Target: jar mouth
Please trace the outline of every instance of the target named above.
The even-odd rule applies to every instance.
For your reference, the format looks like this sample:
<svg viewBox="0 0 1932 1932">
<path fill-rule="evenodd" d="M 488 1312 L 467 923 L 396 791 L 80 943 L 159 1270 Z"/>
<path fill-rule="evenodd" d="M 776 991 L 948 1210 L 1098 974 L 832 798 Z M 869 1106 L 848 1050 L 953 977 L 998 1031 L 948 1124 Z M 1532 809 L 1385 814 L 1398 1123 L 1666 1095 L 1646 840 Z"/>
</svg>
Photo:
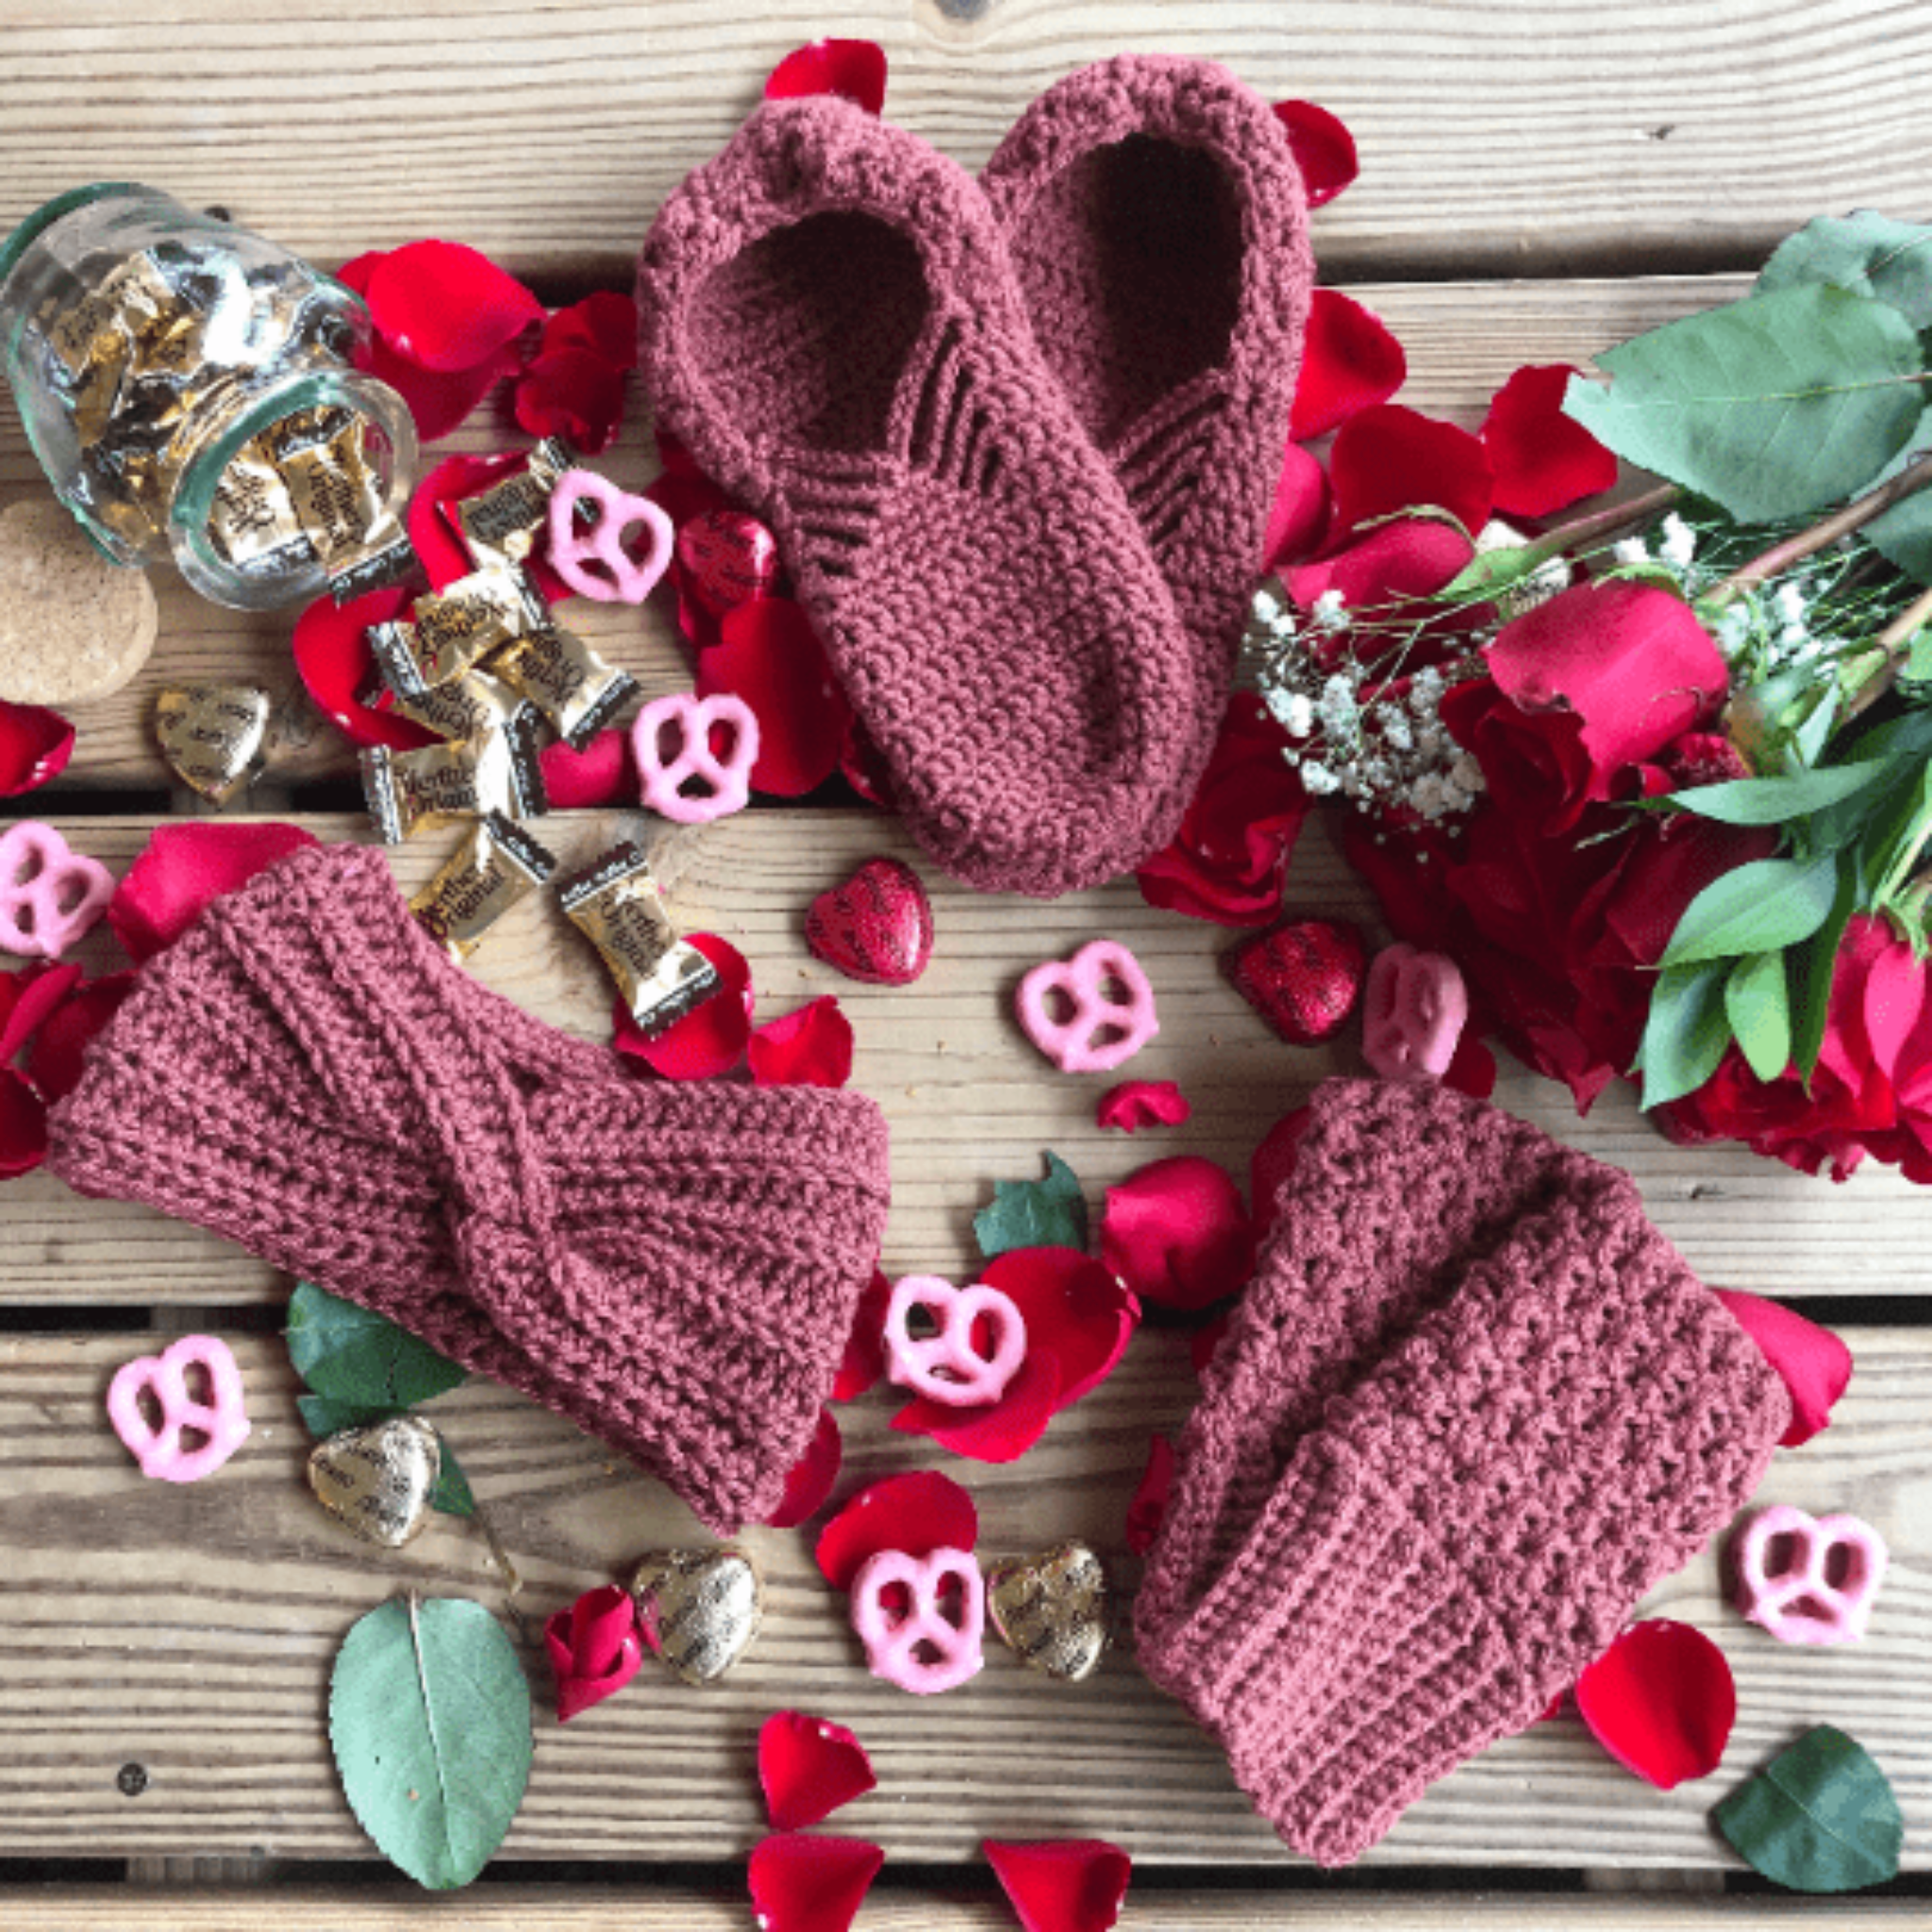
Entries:
<svg viewBox="0 0 1932 1932">
<path fill-rule="evenodd" d="M 51 225 L 75 210 L 105 199 L 132 195 L 154 195 L 157 192 L 137 183 L 116 181 L 91 184 L 65 192 L 43 204 L 20 223 L 0 245 L 0 289 L 4 287 L 26 249 Z"/>
</svg>

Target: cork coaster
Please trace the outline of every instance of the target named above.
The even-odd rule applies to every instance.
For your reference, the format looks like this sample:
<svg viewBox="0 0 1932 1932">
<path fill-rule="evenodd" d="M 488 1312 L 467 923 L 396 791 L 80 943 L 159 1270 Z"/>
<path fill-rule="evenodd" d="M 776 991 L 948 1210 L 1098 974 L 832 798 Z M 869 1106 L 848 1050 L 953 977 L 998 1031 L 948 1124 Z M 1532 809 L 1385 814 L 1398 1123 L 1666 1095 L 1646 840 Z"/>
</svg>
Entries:
<svg viewBox="0 0 1932 1932">
<path fill-rule="evenodd" d="M 158 629 L 157 602 L 144 572 L 111 565 L 96 549 L 67 508 L 50 497 L 15 503 L 0 514 L 0 699 L 31 704 L 65 704 L 102 698 L 121 690 L 136 675 L 152 651 Z"/>
</svg>

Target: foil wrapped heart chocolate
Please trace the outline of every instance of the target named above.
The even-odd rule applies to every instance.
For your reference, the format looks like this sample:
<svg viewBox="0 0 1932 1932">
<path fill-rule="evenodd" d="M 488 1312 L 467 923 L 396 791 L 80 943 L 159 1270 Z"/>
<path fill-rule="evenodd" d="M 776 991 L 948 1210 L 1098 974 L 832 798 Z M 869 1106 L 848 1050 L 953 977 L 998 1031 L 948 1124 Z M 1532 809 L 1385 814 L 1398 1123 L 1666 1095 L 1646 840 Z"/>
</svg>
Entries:
<svg viewBox="0 0 1932 1932">
<path fill-rule="evenodd" d="M 808 948 L 814 956 L 853 979 L 869 984 L 902 986 L 919 979 L 930 959 L 934 940 L 933 913 L 924 884 L 909 865 L 890 857 L 866 859 L 847 880 L 814 898 L 807 916 L 805 933 Z"/>
<path fill-rule="evenodd" d="M 420 1533 L 432 1510 L 431 1498 L 441 1473 L 441 1441 L 434 1427 L 417 1417 L 405 1415 L 332 1435 L 317 1445 L 308 1461 L 308 1481 L 322 1507 L 358 1538 L 389 1548 L 401 1547 Z"/>
<path fill-rule="evenodd" d="M 670 1550 L 649 1553 L 633 1572 L 630 1586 L 645 1644 L 685 1682 L 698 1687 L 720 1679 L 739 1661 L 762 1626 L 763 1583 L 755 1562 L 741 1548 L 727 1546 L 708 1551 Z"/>
<path fill-rule="evenodd" d="M 1108 1641 L 1109 1594 L 1106 1573 L 1097 1555 L 1083 1542 L 1072 1540 L 1040 1555 L 1004 1560 L 991 1566 L 988 1574 L 988 1606 L 997 1633 L 1029 1667 L 1064 1681 L 1084 1680 L 1098 1665 Z"/>
<path fill-rule="evenodd" d="M 773 593 L 779 569 L 776 541 L 772 532 L 747 511 L 715 508 L 691 517 L 676 534 L 675 556 L 686 589 L 715 618 L 738 606 Z"/>
</svg>

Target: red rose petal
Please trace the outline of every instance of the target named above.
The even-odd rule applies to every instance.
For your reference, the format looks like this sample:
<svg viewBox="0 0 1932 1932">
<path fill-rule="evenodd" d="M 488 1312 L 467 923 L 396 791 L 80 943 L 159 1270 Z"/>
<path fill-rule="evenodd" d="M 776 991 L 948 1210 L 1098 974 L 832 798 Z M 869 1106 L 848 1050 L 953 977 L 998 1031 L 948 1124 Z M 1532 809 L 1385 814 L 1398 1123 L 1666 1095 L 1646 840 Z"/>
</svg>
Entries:
<svg viewBox="0 0 1932 1932">
<path fill-rule="evenodd" d="M 784 1492 L 777 1509 L 764 1521 L 769 1527 L 782 1529 L 797 1526 L 813 1516 L 828 1498 L 842 1464 L 842 1438 L 837 1420 L 828 1407 L 822 1407 L 818 1424 L 803 1457 L 788 1474 Z"/>
<path fill-rule="evenodd" d="M 635 298 L 628 293 L 612 291 L 597 291 L 575 304 L 553 312 L 543 328 L 540 350 L 544 353 L 566 349 L 585 349 L 621 369 L 634 369 L 639 359 L 639 318 Z"/>
<path fill-rule="evenodd" d="M 1579 1677 L 1574 1691 L 1577 1712 L 1604 1748 L 1631 1773 L 1664 1790 L 1708 1774 L 1719 1765 L 1736 1717 L 1736 1685 L 1723 1650 L 1699 1629 L 1671 1620 L 1652 1620 L 1633 1624 Z"/>
<path fill-rule="evenodd" d="M 741 697 L 752 708 L 759 725 L 759 751 L 750 777 L 755 791 L 786 798 L 804 796 L 824 781 L 838 765 L 852 711 L 803 608 L 790 598 L 764 597 L 736 607 L 720 620 L 720 642 L 701 653 L 696 671 L 696 691 L 701 698 L 726 691 Z"/>
<path fill-rule="evenodd" d="M 715 935 L 695 932 L 686 937 L 717 968 L 723 983 L 721 989 L 655 1039 L 645 1038 L 620 997 L 614 1010 L 615 1048 L 642 1060 L 662 1076 L 676 1079 L 708 1079 L 732 1069 L 744 1055 L 750 1037 L 754 1001 L 749 964 L 731 943 Z"/>
<path fill-rule="evenodd" d="M 857 1313 L 829 1398 L 836 1403 L 850 1402 L 871 1390 L 884 1374 L 886 1367 L 883 1328 L 893 1288 L 882 1272 L 874 1268 L 871 1280 L 861 1294 Z"/>
<path fill-rule="evenodd" d="M 850 100 L 873 116 L 881 114 L 886 89 L 888 66 L 884 50 L 874 42 L 856 39 L 826 39 L 800 47 L 783 58 L 765 82 L 764 95 L 768 100 L 830 93 Z"/>
<path fill-rule="evenodd" d="M 827 994 L 755 1030 L 748 1042 L 748 1060 L 755 1084 L 771 1086 L 800 1085 L 839 1088 L 850 1082 L 853 1061 L 855 1034 L 835 995 Z"/>
<path fill-rule="evenodd" d="M 1534 365 L 1517 369 L 1495 396 L 1480 431 L 1494 475 L 1494 508 L 1503 514 L 1544 518 L 1612 487 L 1617 480 L 1618 459 L 1584 425 L 1564 414 L 1562 406 L 1573 371 L 1566 365 Z"/>
<path fill-rule="evenodd" d="M 1199 1309 L 1241 1290 L 1252 1273 L 1256 1237 L 1234 1180 L 1216 1163 L 1199 1156 L 1179 1156 L 1151 1163 L 1107 1191 L 1101 1236 L 1101 1258 L 1141 1299 L 1186 1310 Z"/>
<path fill-rule="evenodd" d="M 1139 1301 L 1107 1266 L 1079 1251 L 1060 1246 L 1008 1250 L 984 1266 L 977 1279 L 1008 1294 L 1026 1324 L 1029 1353 L 1052 1357 L 1058 1371 L 1058 1410 L 1071 1407 L 1114 1371 L 1133 1335 L 1141 1312 Z"/>
<path fill-rule="evenodd" d="M 1307 441 L 1336 429 L 1363 409 L 1389 401 L 1407 378 L 1406 356 L 1399 342 L 1372 310 L 1337 291 L 1318 288 L 1313 291 L 1291 421 L 1291 441 Z"/>
<path fill-rule="evenodd" d="M 917 1558 L 946 1547 L 970 1552 L 977 1541 L 977 1511 L 968 1492 L 951 1478 L 937 1472 L 922 1471 L 885 1478 L 858 1491 L 823 1529 L 816 1544 L 816 1558 L 823 1574 L 835 1590 L 849 1590 L 853 1578 L 866 1559 L 882 1551 L 898 1550 Z"/>
<path fill-rule="evenodd" d="M 1443 1076 L 1443 1085 L 1476 1100 L 1488 1100 L 1492 1096 L 1498 1076 L 1498 1066 L 1493 1053 L 1473 1030 L 1465 1026 L 1449 1067 Z"/>
<path fill-rule="evenodd" d="M 81 980 L 84 969 L 74 963 L 42 962 L 0 974 L 0 1065 L 10 1064 Z"/>
<path fill-rule="evenodd" d="M 23 1076 L 9 1067 L 0 1066 L 0 1179 L 11 1179 L 41 1166 L 46 1151 L 46 1104 Z"/>
<path fill-rule="evenodd" d="M 766 1719 L 758 1738 L 758 1770 L 769 1817 L 776 1831 L 798 1831 L 824 1820 L 840 1807 L 876 1788 L 877 1779 L 864 1747 L 848 1727 L 796 1710 L 782 1710 Z"/>
<path fill-rule="evenodd" d="M 1096 1125 L 1132 1133 L 1147 1126 L 1184 1124 L 1193 1110 L 1174 1082 L 1134 1079 L 1117 1085 L 1102 1096 L 1096 1107 Z"/>
<path fill-rule="evenodd" d="M 516 384 L 513 408 L 517 425 L 538 439 L 562 435 L 578 453 L 591 457 L 607 451 L 616 439 L 623 419 L 625 391 L 625 371 L 587 348 L 547 349 L 530 363 Z"/>
<path fill-rule="evenodd" d="M 551 810 L 583 809 L 614 805 L 635 805 L 641 791 L 631 750 L 630 731 L 612 728 L 597 734 L 583 751 L 575 751 L 560 741 L 544 747 L 539 757 L 548 803 Z"/>
<path fill-rule="evenodd" d="M 1358 175 L 1358 158 L 1354 138 L 1337 115 L 1310 101 L 1291 100 L 1274 103 L 1273 110 L 1286 130 L 1304 184 L 1307 206 L 1311 210 L 1328 203 L 1352 184 Z"/>
<path fill-rule="evenodd" d="M 1285 579 L 1291 598 L 1305 610 L 1328 590 L 1339 591 L 1349 612 L 1374 611 L 1410 599 L 1429 596 L 1450 582 L 1474 556 L 1474 546 L 1464 531 L 1434 518 L 1408 517 L 1377 526 L 1338 552 L 1289 571 Z"/>
<path fill-rule="evenodd" d="M 25 1063 L 27 1075 L 49 1105 L 73 1091 L 82 1074 L 85 1050 L 134 988 L 139 975 L 132 970 L 105 974 L 80 985 L 49 1014 L 33 1036 Z M 0 1060 L 8 1057 L 0 1048 Z"/>
<path fill-rule="evenodd" d="M 421 442 L 427 444 L 447 436 L 466 421 L 507 371 L 498 358 L 488 359 L 471 368 L 447 373 L 425 369 L 375 336 L 358 353 L 357 367 L 395 390 L 408 406 Z"/>
<path fill-rule="evenodd" d="M 293 853 L 320 842 L 304 828 L 287 824 L 191 821 L 158 825 L 145 848 L 120 883 L 107 911 L 107 921 L 130 958 L 140 965 L 175 941 L 215 899 L 241 887 L 258 873 Z"/>
<path fill-rule="evenodd" d="M 341 608 L 325 593 L 306 608 L 293 626 L 292 650 L 297 671 L 316 706 L 356 744 L 410 750 L 439 741 L 435 734 L 400 715 L 360 703 L 358 695 L 379 681 L 366 634 L 369 627 L 405 614 L 412 593 L 403 586 L 376 590 Z"/>
<path fill-rule="evenodd" d="M 839 762 L 840 771 L 862 800 L 887 810 L 896 809 L 896 800 L 891 774 L 882 753 L 856 713 L 849 721 Z"/>
<path fill-rule="evenodd" d="M 1330 457 L 1330 479 L 1335 495 L 1335 527 L 1345 530 L 1408 508 L 1433 507 L 1449 513 L 1474 537 L 1489 520 L 1493 485 L 1489 458 L 1483 444 L 1467 431 L 1401 406 L 1384 403 L 1358 411 L 1339 431 Z"/>
<path fill-rule="evenodd" d="M 890 1426 L 898 1433 L 924 1435 L 961 1457 L 991 1464 L 1006 1464 L 1018 1460 L 1041 1438 L 1060 1405 L 1060 1374 L 1058 1363 L 1051 1352 L 1034 1347 L 1029 1338 L 1028 1351 L 1021 1366 L 997 1401 L 971 1408 L 947 1406 L 918 1396 L 895 1414 Z"/>
<path fill-rule="evenodd" d="M 471 370 L 489 361 L 528 327 L 544 320 L 546 311 L 531 291 L 479 252 L 463 244 L 428 239 L 391 251 L 370 273 L 366 297 L 376 330 L 394 350 L 427 370 L 443 373 Z"/>
<path fill-rule="evenodd" d="M 885 1858 L 881 1847 L 864 1840 L 801 1833 L 775 1835 L 761 1841 L 749 1856 L 749 1889 L 758 1932 L 847 1932 Z"/>
<path fill-rule="evenodd" d="M 1853 1355 L 1840 1337 L 1774 1302 L 1742 1291 L 1717 1290 L 1718 1299 L 1758 1346 L 1785 1384 L 1791 1399 L 1792 1418 L 1779 1443 L 1787 1448 L 1806 1442 L 1828 1425 L 1831 1409 L 1846 1391 L 1853 1370 Z"/>
<path fill-rule="evenodd" d="M 488 457 L 456 456 L 445 458 L 422 480 L 413 495 L 408 518 L 408 534 L 433 587 L 440 591 L 478 568 L 458 537 L 453 506 L 527 468 L 528 452 L 509 452 Z M 567 600 L 573 592 L 540 556 L 530 566 L 530 574 L 544 598 L 553 605 Z"/>
<path fill-rule="evenodd" d="M 1331 494 L 1326 474 L 1320 462 L 1297 442 L 1288 444 L 1263 539 L 1262 572 L 1276 572 L 1292 559 L 1309 553 L 1319 544 L 1327 526 L 1331 507 Z"/>
<path fill-rule="evenodd" d="M 1124 1537 L 1130 1553 L 1144 1557 L 1153 1548 L 1167 1510 L 1174 1468 L 1174 1443 L 1163 1435 L 1150 1437 L 1147 1461 L 1127 1509 Z"/>
<path fill-rule="evenodd" d="M 583 1593 L 570 1608 L 558 1610 L 544 1623 L 544 1642 L 556 1681 L 558 1719 L 563 1724 L 624 1688 L 641 1667 L 642 1654 L 634 1601 L 627 1590 L 609 1584 Z"/>
<path fill-rule="evenodd" d="M 1224 1312 L 1189 1336 L 1191 1364 L 1197 1378 L 1204 1374 L 1231 1325 L 1232 1315 Z"/>
<path fill-rule="evenodd" d="M 69 762 L 75 739 L 75 725 L 58 712 L 45 707 L 0 701 L 0 796 L 17 796 L 38 789 L 59 775 Z"/>
<path fill-rule="evenodd" d="M 1274 1218 L 1279 1189 L 1290 1178 L 1295 1166 L 1299 1143 L 1310 1118 L 1309 1108 L 1306 1106 L 1291 1110 L 1270 1129 L 1251 1158 L 1250 1193 L 1257 1235 L 1265 1230 Z"/>
<path fill-rule="evenodd" d="M 1131 1860 L 1117 1846 L 1097 1840 L 1079 1840 L 1007 1843 L 987 1840 L 982 1846 L 1025 1932 L 1106 1932 L 1118 1924 L 1120 1910 L 1131 1878 Z"/>
</svg>

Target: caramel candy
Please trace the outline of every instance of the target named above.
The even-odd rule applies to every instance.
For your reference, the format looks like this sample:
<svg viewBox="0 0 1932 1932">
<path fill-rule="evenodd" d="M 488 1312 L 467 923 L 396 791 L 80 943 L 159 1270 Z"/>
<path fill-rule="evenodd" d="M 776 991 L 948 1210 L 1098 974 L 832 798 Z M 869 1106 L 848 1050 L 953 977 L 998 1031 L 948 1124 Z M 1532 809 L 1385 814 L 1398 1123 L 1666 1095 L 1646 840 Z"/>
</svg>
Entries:
<svg viewBox="0 0 1932 1932">
<path fill-rule="evenodd" d="M 434 878 L 409 901 L 410 909 L 457 965 L 463 963 L 496 920 L 535 887 L 550 879 L 557 860 L 540 842 L 498 812 L 489 812 Z"/>
<path fill-rule="evenodd" d="M 411 697 L 383 691 L 379 708 L 389 708 L 451 741 L 465 741 L 513 728 L 528 732 L 535 729 L 535 708 L 488 672 L 474 671 Z"/>
<path fill-rule="evenodd" d="M 462 675 L 501 646 L 548 622 L 548 608 L 523 570 L 511 568 L 481 570 L 413 603 L 411 618 L 372 626 L 367 637 L 387 683 L 400 695 L 413 695 Z"/>
<path fill-rule="evenodd" d="M 457 532 L 474 561 L 482 568 L 522 565 L 528 560 L 546 525 L 550 498 L 559 478 L 575 465 L 575 453 L 561 437 L 541 441 L 529 453 L 528 467 L 476 496 L 458 503 L 452 508 Z"/>
<path fill-rule="evenodd" d="M 558 888 L 562 908 L 597 947 L 641 1032 L 653 1039 L 718 991 L 723 983 L 715 968 L 696 947 L 677 936 L 643 853 L 626 841 Z"/>
<path fill-rule="evenodd" d="M 385 843 L 401 842 L 417 830 L 495 810 L 514 819 L 541 814 L 547 807 L 534 734 L 513 727 L 474 741 L 430 746 L 404 753 L 379 745 L 364 751 L 359 759 L 368 807 Z"/>
<path fill-rule="evenodd" d="M 537 705 L 571 749 L 581 751 L 639 691 L 631 674 L 607 665 L 589 645 L 574 634 L 558 626 L 532 631 L 505 647 L 489 659 L 489 670 Z"/>
</svg>

